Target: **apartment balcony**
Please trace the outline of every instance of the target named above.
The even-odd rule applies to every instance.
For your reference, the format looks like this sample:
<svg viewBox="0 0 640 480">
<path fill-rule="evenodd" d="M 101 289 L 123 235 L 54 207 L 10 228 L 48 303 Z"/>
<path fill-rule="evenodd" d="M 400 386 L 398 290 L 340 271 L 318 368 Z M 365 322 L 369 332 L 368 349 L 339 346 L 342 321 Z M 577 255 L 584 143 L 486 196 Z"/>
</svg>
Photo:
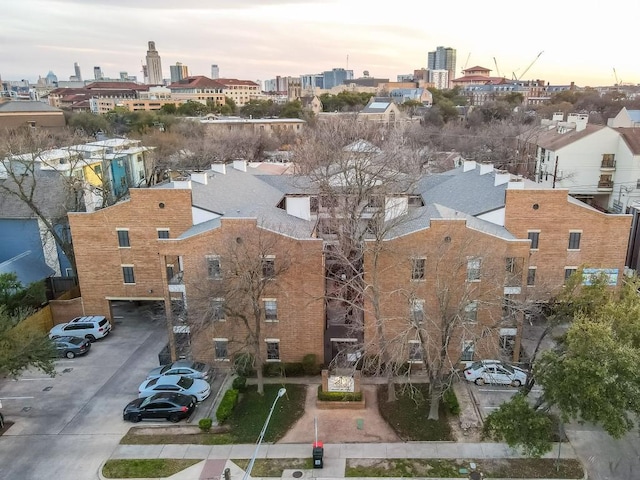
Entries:
<svg viewBox="0 0 640 480">
<path fill-rule="evenodd" d="M 599 181 L 597 187 L 597 191 L 600 192 L 613 192 L 613 181 Z"/>
<path fill-rule="evenodd" d="M 606 160 L 602 160 L 600 168 L 601 172 L 611 172 L 615 171 L 616 167 L 616 161 L 612 159 L 604 159 Z"/>
<path fill-rule="evenodd" d="M 168 287 L 170 292 L 176 292 L 185 293 L 185 287 L 183 277 L 184 272 L 180 271 L 171 277 L 168 282 Z"/>
</svg>

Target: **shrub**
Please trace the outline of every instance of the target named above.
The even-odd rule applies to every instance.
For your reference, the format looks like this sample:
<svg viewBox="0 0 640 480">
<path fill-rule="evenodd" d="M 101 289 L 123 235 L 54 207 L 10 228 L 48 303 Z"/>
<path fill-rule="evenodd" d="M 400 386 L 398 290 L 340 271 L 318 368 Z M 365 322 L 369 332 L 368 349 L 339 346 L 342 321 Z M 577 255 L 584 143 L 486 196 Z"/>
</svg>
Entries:
<svg viewBox="0 0 640 480">
<path fill-rule="evenodd" d="M 304 374 L 310 376 L 314 376 L 320 374 L 322 367 L 317 362 L 317 358 L 315 354 L 308 354 L 303 357 L 302 363 L 302 367 Z"/>
<path fill-rule="evenodd" d="M 460 406 L 457 397 L 453 388 L 448 388 L 444 393 L 442 400 L 448 412 L 453 415 L 460 415 Z"/>
<path fill-rule="evenodd" d="M 230 417 L 235 406 L 238 400 L 238 396 L 239 394 L 238 390 L 232 389 L 228 389 L 225 393 L 216 412 L 216 417 L 219 423 L 223 423 Z"/>
<path fill-rule="evenodd" d="M 263 364 L 263 374 L 268 377 L 278 377 L 282 376 L 289 377 L 297 377 L 305 375 L 305 371 L 302 363 L 296 362 L 287 363 L 275 362 L 271 362 Z"/>
<path fill-rule="evenodd" d="M 363 397 L 362 392 L 325 392 L 322 390 L 322 386 L 318 386 L 318 399 L 322 401 L 361 401 Z"/>
<path fill-rule="evenodd" d="M 284 375 L 284 364 L 277 362 L 279 363 L 264 363 L 262 367 L 263 372 L 264 376 L 271 377 L 276 377 Z"/>
<path fill-rule="evenodd" d="M 242 376 L 238 376 L 233 380 L 232 384 L 232 388 L 239 391 L 240 392 L 245 392 L 246 390 L 246 381 L 247 381 L 246 377 Z"/>
<path fill-rule="evenodd" d="M 249 353 L 240 353 L 234 357 L 234 368 L 237 375 L 245 377 L 251 377 L 255 376 L 254 360 L 253 356 Z"/>
<path fill-rule="evenodd" d="M 199 420 L 199 424 L 198 425 L 200 429 L 204 432 L 208 432 L 211 429 L 213 422 L 211 418 L 203 418 Z"/>
</svg>

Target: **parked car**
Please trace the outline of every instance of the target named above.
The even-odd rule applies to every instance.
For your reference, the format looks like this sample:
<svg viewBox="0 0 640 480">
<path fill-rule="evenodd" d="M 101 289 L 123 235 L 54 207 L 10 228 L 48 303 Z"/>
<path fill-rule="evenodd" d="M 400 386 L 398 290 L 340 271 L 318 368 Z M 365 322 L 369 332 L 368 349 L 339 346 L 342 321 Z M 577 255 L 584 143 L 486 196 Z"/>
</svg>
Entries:
<svg viewBox="0 0 640 480">
<path fill-rule="evenodd" d="M 92 342 L 109 334 L 111 330 L 111 325 L 108 319 L 103 316 L 83 316 L 74 318 L 67 323 L 63 323 L 55 326 L 49 331 L 49 337 L 53 339 L 58 337 L 67 336 L 72 336 L 83 337 Z"/>
<path fill-rule="evenodd" d="M 90 350 L 91 342 L 87 339 L 82 337 L 65 336 L 61 337 L 56 337 L 53 341 L 59 356 L 71 359 L 75 358 L 76 356 L 86 354 Z"/>
<path fill-rule="evenodd" d="M 185 418 L 189 418 L 196 406 L 195 402 L 191 396 L 175 393 L 161 392 L 145 398 L 139 398 L 129 403 L 123 410 L 123 418 L 125 421 L 138 422 L 144 419 L 166 419 L 175 423 Z"/>
<path fill-rule="evenodd" d="M 200 379 L 195 379 L 178 375 L 163 375 L 153 379 L 146 379 L 139 387 L 139 397 L 141 398 L 149 396 L 159 392 L 170 392 L 179 393 L 192 396 L 198 402 L 203 401 L 210 395 L 211 391 L 210 385 L 206 380 Z"/>
<path fill-rule="evenodd" d="M 469 366 L 463 370 L 464 376 L 467 381 L 471 381 L 478 385 L 486 384 L 495 384 L 510 385 L 519 387 L 525 383 L 527 379 L 527 371 L 500 361 L 489 360 L 474 362 Z"/>
<path fill-rule="evenodd" d="M 180 360 L 170 364 L 157 367 L 150 371 L 146 379 L 151 379 L 166 375 L 178 375 L 196 379 L 202 379 L 207 380 L 209 376 L 209 372 L 210 368 L 209 365 L 203 363 L 186 360 Z"/>
</svg>

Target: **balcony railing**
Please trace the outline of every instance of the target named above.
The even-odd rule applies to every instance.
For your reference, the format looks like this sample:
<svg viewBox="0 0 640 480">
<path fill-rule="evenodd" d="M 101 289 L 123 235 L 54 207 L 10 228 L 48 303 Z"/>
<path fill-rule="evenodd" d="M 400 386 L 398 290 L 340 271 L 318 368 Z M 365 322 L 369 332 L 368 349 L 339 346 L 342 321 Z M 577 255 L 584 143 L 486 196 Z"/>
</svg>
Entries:
<svg viewBox="0 0 640 480">
<path fill-rule="evenodd" d="M 601 169 L 615 169 L 616 165 L 616 161 L 613 159 L 603 159 L 601 163 Z"/>
<path fill-rule="evenodd" d="M 598 184 L 598 189 L 613 189 L 613 181 L 605 180 L 607 181 L 599 181 Z"/>
</svg>

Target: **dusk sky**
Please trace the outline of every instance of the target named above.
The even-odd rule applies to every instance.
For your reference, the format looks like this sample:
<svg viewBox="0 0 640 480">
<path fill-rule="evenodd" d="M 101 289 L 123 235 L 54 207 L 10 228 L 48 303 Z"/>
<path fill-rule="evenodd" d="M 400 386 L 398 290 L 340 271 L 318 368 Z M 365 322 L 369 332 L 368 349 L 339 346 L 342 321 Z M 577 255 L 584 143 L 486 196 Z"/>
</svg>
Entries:
<svg viewBox="0 0 640 480">
<path fill-rule="evenodd" d="M 463 67 L 483 66 L 496 72 L 494 56 L 501 74 L 510 78 L 523 72 L 539 53 L 543 52 L 526 74 L 524 79 L 542 79 L 553 84 L 567 84 L 572 81 L 581 86 L 611 85 L 615 82 L 614 67 L 621 82 L 640 84 L 640 65 L 638 58 L 637 22 L 640 17 L 640 0 L 612 0 L 605 3 L 549 0 L 527 3 L 499 0 L 484 2 L 461 0 L 454 2 L 377 2 L 358 0 L 194 0 L 183 2 L 175 0 L 21 0 L 4 2 L 0 18 L 0 77 L 4 80 L 34 80 L 52 70 L 61 81 L 73 74 L 73 63 L 78 61 L 84 79 L 93 79 L 93 67 L 99 65 L 105 76 L 115 78 L 124 70 L 142 80 L 141 66 L 144 61 L 148 41 L 154 41 L 161 57 L 164 77 L 169 78 L 169 66 L 178 62 L 188 66 L 191 75 L 209 75 L 212 62 L 219 65 L 221 77 L 261 80 L 282 76 L 317 73 L 337 67 L 348 67 L 359 78 L 365 69 L 373 76 L 395 80 L 397 76 L 426 66 L 427 52 L 442 46 L 456 48 L 458 77 Z"/>
</svg>

